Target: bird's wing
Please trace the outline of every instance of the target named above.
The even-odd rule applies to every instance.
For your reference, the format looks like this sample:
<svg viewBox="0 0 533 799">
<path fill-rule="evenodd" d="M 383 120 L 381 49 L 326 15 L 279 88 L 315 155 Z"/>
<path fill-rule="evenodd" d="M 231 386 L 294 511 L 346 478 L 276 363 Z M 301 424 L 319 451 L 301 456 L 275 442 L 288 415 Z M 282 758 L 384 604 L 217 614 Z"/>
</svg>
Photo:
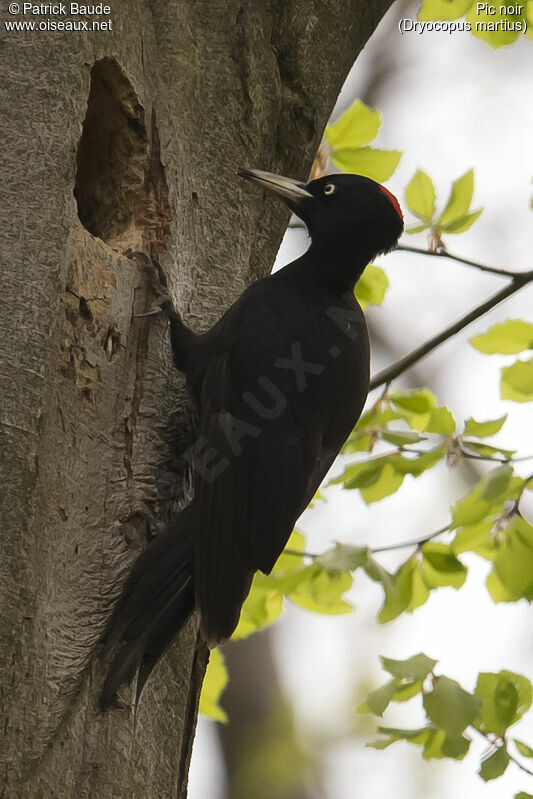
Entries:
<svg viewBox="0 0 533 799">
<path fill-rule="evenodd" d="M 275 367 L 277 347 L 267 337 L 264 343 L 253 341 L 253 358 L 248 354 L 246 336 L 234 337 L 234 343 L 213 356 L 204 374 L 200 402 L 200 425 L 195 466 L 195 500 L 197 519 L 195 538 L 194 577 L 197 604 L 201 609 L 203 632 L 208 642 L 216 642 L 230 636 L 237 623 L 241 605 L 249 590 L 253 574 L 258 568 L 268 574 L 281 552 L 297 519 L 312 497 L 321 478 L 332 461 L 321 453 L 321 423 L 301 425 L 298 409 L 311 397 L 302 397 L 294 373 Z"/>
</svg>

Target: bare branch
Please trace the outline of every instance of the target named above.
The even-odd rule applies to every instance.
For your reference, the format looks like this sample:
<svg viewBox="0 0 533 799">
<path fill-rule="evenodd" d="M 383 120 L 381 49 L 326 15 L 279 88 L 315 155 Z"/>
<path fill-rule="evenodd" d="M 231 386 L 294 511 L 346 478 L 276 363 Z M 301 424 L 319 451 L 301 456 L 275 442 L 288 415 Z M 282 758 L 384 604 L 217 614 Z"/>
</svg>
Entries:
<svg viewBox="0 0 533 799">
<path fill-rule="evenodd" d="M 446 250 L 428 250 L 416 247 L 405 245 L 398 245 L 394 251 L 400 251 L 440 258 L 446 258 L 491 274 L 499 275 L 505 277 L 512 278 L 525 274 L 522 272 L 510 271 L 502 268 L 494 267 L 453 254 Z"/>
<path fill-rule="evenodd" d="M 370 383 L 370 390 L 391 382 L 443 343 L 450 339 L 474 321 L 481 317 L 500 303 L 529 283 L 533 281 L 533 270 L 513 274 L 509 284 L 448 327 L 416 349 L 373 377 Z"/>
<path fill-rule="evenodd" d="M 448 524 L 433 532 L 417 538 L 398 543 L 375 548 L 370 548 L 369 551 L 371 554 L 375 554 L 392 551 L 405 548 L 414 547 L 418 547 L 443 534 L 450 530 L 450 522 Z M 283 554 L 300 557 L 307 557 L 313 560 L 323 556 L 325 553 L 320 554 L 305 552 L 289 549 L 285 549 Z"/>
<path fill-rule="evenodd" d="M 468 728 L 477 733 L 485 739 L 490 745 L 490 747 L 495 749 L 499 746 L 506 743 L 504 739 L 486 733 L 475 727 L 472 726 Z M 509 760 L 521 770 L 528 775 L 533 776 L 533 771 L 527 767 L 506 749 Z M 502 740 L 502 744 L 498 743 Z"/>
<path fill-rule="evenodd" d="M 371 549 L 370 552 L 373 554 L 407 548 L 413 546 L 418 547 L 443 534 L 450 530 L 450 522 L 448 524 L 437 530 L 432 533 L 417 538 L 394 544 Z"/>
</svg>

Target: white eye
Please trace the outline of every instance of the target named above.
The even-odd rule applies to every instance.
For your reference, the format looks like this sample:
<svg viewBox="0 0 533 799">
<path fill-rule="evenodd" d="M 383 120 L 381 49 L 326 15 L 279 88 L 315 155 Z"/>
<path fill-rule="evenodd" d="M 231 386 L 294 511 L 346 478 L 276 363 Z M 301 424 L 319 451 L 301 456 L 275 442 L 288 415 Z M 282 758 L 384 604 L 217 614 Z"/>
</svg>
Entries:
<svg viewBox="0 0 533 799">
<path fill-rule="evenodd" d="M 335 191 L 335 186 L 333 183 L 329 183 L 325 185 L 324 190 L 324 194 L 329 195 L 333 194 Z"/>
</svg>

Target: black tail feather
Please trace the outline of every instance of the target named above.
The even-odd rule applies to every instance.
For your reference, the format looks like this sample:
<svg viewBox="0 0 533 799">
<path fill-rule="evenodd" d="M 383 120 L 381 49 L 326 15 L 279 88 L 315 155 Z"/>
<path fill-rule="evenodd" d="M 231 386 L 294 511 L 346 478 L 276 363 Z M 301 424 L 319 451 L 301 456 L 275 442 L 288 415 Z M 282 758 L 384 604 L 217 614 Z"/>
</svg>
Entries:
<svg viewBox="0 0 533 799">
<path fill-rule="evenodd" d="M 108 672 L 100 697 L 101 707 L 105 709 L 113 704 L 116 693 L 122 683 L 131 679 L 139 668 L 136 703 L 150 673 L 192 613 L 194 606 L 194 591 L 192 575 L 192 534 L 190 514 L 187 510 L 178 516 L 175 524 L 163 534 L 157 536 L 137 560 L 127 581 L 109 623 L 104 639 L 108 647 L 114 647 L 123 642 L 115 655 Z"/>
<path fill-rule="evenodd" d="M 145 645 L 137 676 L 135 707 L 137 707 L 144 686 L 152 671 L 170 646 L 176 635 L 176 630 L 181 628 L 190 616 L 194 608 L 194 591 L 192 575 L 189 575 L 179 594 L 171 600 L 160 615 L 158 622 L 153 626 L 152 631 Z"/>
</svg>

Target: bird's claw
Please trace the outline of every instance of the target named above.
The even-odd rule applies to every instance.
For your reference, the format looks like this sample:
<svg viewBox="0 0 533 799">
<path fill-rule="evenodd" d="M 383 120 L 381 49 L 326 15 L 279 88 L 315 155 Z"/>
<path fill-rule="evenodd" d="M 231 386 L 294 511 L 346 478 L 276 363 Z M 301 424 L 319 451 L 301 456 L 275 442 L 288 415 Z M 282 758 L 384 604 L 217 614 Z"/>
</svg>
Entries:
<svg viewBox="0 0 533 799">
<path fill-rule="evenodd" d="M 168 288 L 167 278 L 159 262 L 145 253 L 140 251 L 133 251 L 130 249 L 125 253 L 128 257 L 137 261 L 149 279 L 150 286 L 156 296 L 156 304 L 158 308 L 162 308 L 166 303 L 172 303 Z M 142 315 L 151 315 L 158 312 L 155 308 Z"/>
</svg>

